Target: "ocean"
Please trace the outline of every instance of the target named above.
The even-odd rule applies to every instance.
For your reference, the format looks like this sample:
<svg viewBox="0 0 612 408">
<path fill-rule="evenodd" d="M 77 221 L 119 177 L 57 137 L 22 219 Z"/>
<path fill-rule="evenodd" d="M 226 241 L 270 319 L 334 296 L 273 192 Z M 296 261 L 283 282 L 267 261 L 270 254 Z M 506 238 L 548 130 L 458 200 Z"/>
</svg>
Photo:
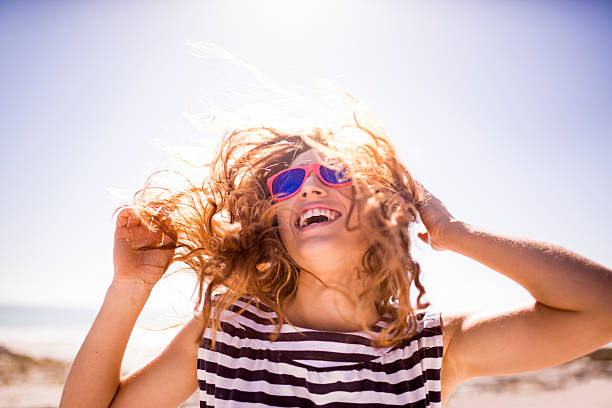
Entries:
<svg viewBox="0 0 612 408">
<path fill-rule="evenodd" d="M 464 383 L 448 404 L 454 408 L 492 405 L 488 401 L 496 396 L 511 404 L 502 406 L 546 406 L 554 396 L 566 402 L 555 406 L 571 406 L 610 407 L 605 405 L 593 403 L 583 404 L 585 392 L 593 399 L 606 401 L 610 384 L 609 364 L 584 357 L 573 363 L 534 372 L 509 376 L 487 377 L 472 379 Z M 97 313 L 95 309 L 0 305 L 0 345 L 14 352 L 37 358 L 50 358 L 67 362 L 71 362 L 78 351 Z M 151 312 L 144 312 L 128 343 L 122 368 L 125 375 L 146 363 L 163 349 L 180 328 L 164 330 L 150 330 L 167 326 L 180 320 L 179 314 Z M 27 383 L 0 387 L 0 408 L 43 408 L 57 406 L 64 386 L 60 383 L 47 384 Z M 594 377 L 583 385 L 586 391 L 570 389 L 564 386 L 547 394 L 528 394 L 528 405 L 515 404 L 513 398 L 517 398 L 517 386 L 536 388 L 545 384 L 548 390 L 550 383 L 583 384 L 586 377 Z M 197 391 L 180 408 L 194 408 L 199 406 Z M 482 394 L 483 404 L 474 404 L 474 399 Z M 487 389 L 490 394 L 483 394 Z"/>
<path fill-rule="evenodd" d="M 36 358 L 50 358 L 67 362 L 71 362 L 76 355 L 88 332 L 97 314 L 97 310 L 82 308 L 0 305 L 0 345 L 4 346 L 10 350 Z M 156 315 L 151 310 L 143 313 L 131 335 L 126 351 L 122 368 L 124 372 L 129 372 L 146 363 L 164 348 L 181 327 L 164 330 L 167 326 L 185 321 L 184 316 L 172 315 L 167 312 Z"/>
<path fill-rule="evenodd" d="M 72 362 L 85 338 L 97 314 L 97 310 L 84 308 L 71 308 L 0 305 L 0 346 L 6 347 L 9 352 L 3 351 L 2 359 L 14 353 L 23 354 L 37 359 L 50 358 L 68 363 Z M 130 337 L 122 364 L 123 375 L 129 373 L 145 364 L 162 350 L 180 329 L 180 327 L 164 330 L 160 329 L 187 319 L 174 311 L 154 311 L 145 309 Z M 38 377 L 36 372 L 28 371 L 31 379 L 10 381 L 12 377 L 23 377 L 22 373 L 12 372 L 16 368 L 7 361 L 0 371 L 0 378 L 8 379 L 9 385 L 0 385 L 0 408 L 45 408 L 58 406 L 63 387 L 63 379 L 53 380 Z M 199 406 L 197 391 L 180 408 L 194 408 Z M 50 366 L 45 359 L 30 364 L 33 368 Z"/>
<path fill-rule="evenodd" d="M 4 305 L 0 305 L 0 344 L 10 350 L 38 358 L 52 358 L 70 363 L 76 355 L 88 332 L 97 314 L 97 310 L 85 308 L 70 308 Z M 180 327 L 165 329 L 169 326 L 186 321 L 188 317 L 177 312 L 148 310 L 144 310 L 133 331 L 127 346 L 122 369 L 127 372 L 134 370 L 147 362 L 162 350 L 180 329 Z M 606 346 L 612 348 L 612 342 Z"/>
</svg>

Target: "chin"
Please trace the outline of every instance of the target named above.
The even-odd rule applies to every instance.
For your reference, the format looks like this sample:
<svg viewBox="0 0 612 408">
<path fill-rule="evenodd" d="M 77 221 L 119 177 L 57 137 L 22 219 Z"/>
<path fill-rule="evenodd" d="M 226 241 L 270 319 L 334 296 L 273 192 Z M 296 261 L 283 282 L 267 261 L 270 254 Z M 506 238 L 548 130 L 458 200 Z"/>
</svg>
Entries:
<svg viewBox="0 0 612 408">
<path fill-rule="evenodd" d="M 324 242 L 318 242 L 306 242 L 301 245 L 297 250 L 298 258 L 308 260 L 316 260 L 328 258 L 331 252 L 338 251 L 338 249 L 334 249 L 334 246 Z"/>
<path fill-rule="evenodd" d="M 349 263 L 352 256 L 350 249 L 353 244 L 340 240 L 322 239 L 319 236 L 319 239 L 312 238 L 302 242 L 298 249 L 294 258 L 301 265 L 309 265 L 311 270 L 325 269 L 331 265 L 336 264 Z M 318 264 L 318 267 L 313 267 Z"/>
</svg>

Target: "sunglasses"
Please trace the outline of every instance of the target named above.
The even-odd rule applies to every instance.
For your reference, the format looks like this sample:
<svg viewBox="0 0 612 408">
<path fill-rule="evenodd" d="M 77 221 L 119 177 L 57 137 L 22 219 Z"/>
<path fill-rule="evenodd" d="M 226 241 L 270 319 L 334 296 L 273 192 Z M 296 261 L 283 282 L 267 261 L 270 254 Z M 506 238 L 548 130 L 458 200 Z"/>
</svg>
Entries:
<svg viewBox="0 0 612 408">
<path fill-rule="evenodd" d="M 347 169 L 336 170 L 325 166 L 319 163 L 306 166 L 297 166 L 286 169 L 274 175 L 267 179 L 267 187 L 276 202 L 288 199 L 297 194 L 301 189 L 306 180 L 312 172 L 316 173 L 321 181 L 327 185 L 335 187 L 345 186 L 351 184 L 352 180 L 347 175 Z"/>
</svg>

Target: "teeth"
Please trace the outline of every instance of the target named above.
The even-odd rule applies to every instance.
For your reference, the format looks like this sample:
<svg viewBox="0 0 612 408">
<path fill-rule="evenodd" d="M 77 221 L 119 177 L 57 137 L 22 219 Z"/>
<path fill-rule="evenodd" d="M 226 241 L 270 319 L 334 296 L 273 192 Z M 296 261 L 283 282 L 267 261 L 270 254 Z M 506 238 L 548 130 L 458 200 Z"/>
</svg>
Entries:
<svg viewBox="0 0 612 408">
<path fill-rule="evenodd" d="M 337 212 L 332 210 L 321 208 L 313 208 L 315 209 L 310 209 L 304 212 L 300 217 L 298 222 L 298 226 L 301 227 L 305 226 L 308 218 L 315 216 L 324 216 L 328 218 L 328 220 L 332 221 L 336 219 L 340 214 Z"/>
</svg>

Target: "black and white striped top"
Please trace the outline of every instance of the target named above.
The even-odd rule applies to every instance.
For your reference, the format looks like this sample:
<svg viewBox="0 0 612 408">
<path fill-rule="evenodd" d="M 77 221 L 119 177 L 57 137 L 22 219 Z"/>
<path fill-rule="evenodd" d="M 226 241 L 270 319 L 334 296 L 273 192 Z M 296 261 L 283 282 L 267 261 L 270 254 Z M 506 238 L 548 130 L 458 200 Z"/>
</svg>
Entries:
<svg viewBox="0 0 612 408">
<path fill-rule="evenodd" d="M 211 350 L 211 328 L 206 329 L 198 351 L 197 371 L 200 393 L 200 407 L 249 407 L 253 408 L 276 407 L 442 407 L 440 378 L 443 350 L 440 312 L 426 311 L 417 314 L 417 333 L 397 346 L 385 348 L 375 348 L 370 345 L 370 336 L 365 332 L 339 332 L 319 331 L 303 328 L 296 329 L 288 324 L 283 325 L 280 336 L 274 343 L 267 338 L 276 328 L 268 318 L 277 316 L 273 311 L 260 304 L 259 310 L 241 298 L 222 314 L 222 331 L 217 331 L 215 352 Z M 373 328 L 378 331 L 387 324 L 384 318 Z M 246 310 L 240 316 L 235 313 L 246 306 Z"/>
</svg>

